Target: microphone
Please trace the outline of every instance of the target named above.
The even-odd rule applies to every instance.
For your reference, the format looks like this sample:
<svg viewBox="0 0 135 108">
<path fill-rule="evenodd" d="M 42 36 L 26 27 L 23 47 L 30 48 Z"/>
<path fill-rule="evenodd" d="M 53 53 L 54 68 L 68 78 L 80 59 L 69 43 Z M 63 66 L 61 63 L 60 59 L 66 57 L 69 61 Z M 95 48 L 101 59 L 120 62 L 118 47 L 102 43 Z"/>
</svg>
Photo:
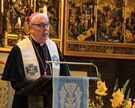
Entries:
<svg viewBox="0 0 135 108">
<path fill-rule="evenodd" d="M 89 79 L 95 80 L 99 80 L 99 76 L 98 78 L 99 75 L 98 68 L 95 64 L 91 63 L 79 62 L 72 62 L 58 61 L 45 61 L 48 65 L 49 63 L 50 68 L 51 67 L 50 63 L 55 63 L 64 64 L 68 64 L 79 65 L 83 65 L 94 66 L 96 69 L 96 73 L 97 77 L 89 77 Z"/>
</svg>

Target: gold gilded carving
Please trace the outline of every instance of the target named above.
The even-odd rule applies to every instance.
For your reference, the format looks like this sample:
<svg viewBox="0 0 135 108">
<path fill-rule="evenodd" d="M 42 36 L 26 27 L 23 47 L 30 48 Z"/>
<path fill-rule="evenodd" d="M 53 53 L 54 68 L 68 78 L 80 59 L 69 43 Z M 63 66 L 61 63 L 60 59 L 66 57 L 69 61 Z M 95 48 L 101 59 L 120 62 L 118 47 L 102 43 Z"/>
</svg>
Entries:
<svg viewBox="0 0 135 108">
<path fill-rule="evenodd" d="M 24 35 L 29 34 L 28 29 L 28 18 L 31 13 L 32 11 L 33 13 L 33 8 L 30 3 L 30 0 L 20 0 L 18 1 L 14 0 L 10 1 L 4 0 L 5 4 L 5 14 L 6 18 L 5 16 L 6 24 L 5 31 L 9 34 L 19 34 L 17 33 L 26 34 Z"/>
<path fill-rule="evenodd" d="M 135 25 L 135 3 L 134 5 L 135 0 L 84 0 L 86 1 L 78 0 L 66 0 L 65 7 L 66 5 L 65 11 L 67 12 L 65 15 L 65 31 L 64 38 L 65 36 L 64 45 L 64 54 L 70 56 L 74 55 L 77 56 L 93 57 L 93 56 L 97 57 L 118 58 L 126 58 L 135 59 L 135 49 L 134 45 L 135 41 L 135 31 L 134 33 Z"/>
<path fill-rule="evenodd" d="M 70 40 L 74 40 L 85 41 L 87 40 L 94 41 L 94 34 L 95 36 L 94 27 L 94 9 L 95 1 L 93 0 L 87 0 L 81 1 L 69 0 L 68 3 L 67 14 L 68 12 L 67 21 L 67 25 L 68 25 L 66 30 L 67 30 L 68 35 L 67 39 Z"/>
<path fill-rule="evenodd" d="M 61 39 L 62 41 L 63 27 L 63 22 L 62 24 L 63 18 L 63 7 L 64 1 L 62 0 L 2 0 L 3 2 L 4 3 L 0 3 L 0 6 L 4 6 L 4 16 L 0 16 L 0 19 L 3 18 L 3 23 L 1 20 L 0 23 L 0 30 L 3 30 L 3 34 L 4 39 L 1 38 L 1 34 L 2 32 L 0 32 L 0 47 L 6 47 L 10 48 L 16 44 L 16 42 L 17 42 L 23 39 L 30 34 L 29 28 L 28 23 L 29 25 L 29 15 L 30 17 L 31 13 L 38 12 L 42 12 L 47 11 L 50 21 L 50 37 L 53 38 L 54 41 L 57 41 L 60 47 L 61 50 L 62 48 L 62 44 Z M 1 7 L 0 10 L 1 12 L 3 7 Z M 1 26 L 5 25 L 4 26 L 4 27 Z"/>
<path fill-rule="evenodd" d="M 70 3 L 70 1 L 75 2 L 81 3 L 84 2 L 89 2 L 93 0 L 68 0 Z"/>
<path fill-rule="evenodd" d="M 123 18 L 122 14 L 124 5 L 122 0 L 118 1 L 114 0 L 99 0 L 99 2 L 97 6 L 97 29 L 98 27 L 97 32 L 97 41 L 102 42 L 116 42 L 120 43 L 124 41 L 123 39 L 125 38 L 123 38 L 122 29 L 122 24 Z"/>
<path fill-rule="evenodd" d="M 129 1 L 125 3 L 125 9 L 126 7 L 125 12 L 125 21 L 126 25 L 125 36 L 125 42 L 130 43 L 134 43 L 135 41 L 135 29 L 134 31 L 135 27 L 135 2 L 134 4 L 135 0 L 129 0 Z"/>
<path fill-rule="evenodd" d="M 124 46 L 115 46 L 107 45 L 109 46 L 105 45 L 101 45 L 103 46 L 94 44 L 93 45 L 89 45 L 81 44 L 83 45 L 79 44 L 68 44 L 68 51 L 71 52 L 85 53 L 88 54 L 113 54 L 117 55 L 118 54 L 119 56 L 119 53 L 122 57 L 122 55 L 126 55 L 131 56 L 135 54 L 135 47 L 131 47 L 127 46 L 123 47 Z"/>
<path fill-rule="evenodd" d="M 46 7 L 47 13 L 50 19 L 50 36 L 60 47 L 60 49 L 64 49 L 64 54 L 67 55 L 86 56 L 91 54 L 95 54 L 95 53 L 101 57 L 107 57 L 111 55 L 111 58 L 117 58 L 122 56 L 126 58 L 133 56 L 130 58 L 135 59 L 134 54 L 135 32 L 134 33 L 135 25 L 135 0 L 1 0 L 0 6 L 1 6 L 0 10 L 2 14 L 1 13 L 0 19 L 3 19 L 0 22 L 0 30 L 3 32 L 0 32 L 0 47 L 5 47 L 14 46 L 18 41 L 23 39 L 25 36 L 29 34 L 28 19 L 29 15 L 34 12 L 43 12 L 45 5 Z M 64 44 L 64 48 L 62 48 L 62 42 Z M 63 33 L 64 35 L 64 43 L 63 41 Z M 71 53 L 71 51 L 75 53 Z"/>
<path fill-rule="evenodd" d="M 50 24 L 51 22 L 50 27 L 50 37 L 53 38 L 57 38 L 55 39 L 59 38 L 60 38 L 58 31 L 59 33 L 58 29 L 60 29 L 59 26 L 60 21 L 59 23 L 59 21 L 60 17 L 59 19 L 60 15 L 59 17 L 60 13 L 59 12 L 60 4 L 58 0 L 37 0 L 37 4 L 36 9 L 37 12 L 47 12 L 48 16 L 50 20 Z"/>
</svg>

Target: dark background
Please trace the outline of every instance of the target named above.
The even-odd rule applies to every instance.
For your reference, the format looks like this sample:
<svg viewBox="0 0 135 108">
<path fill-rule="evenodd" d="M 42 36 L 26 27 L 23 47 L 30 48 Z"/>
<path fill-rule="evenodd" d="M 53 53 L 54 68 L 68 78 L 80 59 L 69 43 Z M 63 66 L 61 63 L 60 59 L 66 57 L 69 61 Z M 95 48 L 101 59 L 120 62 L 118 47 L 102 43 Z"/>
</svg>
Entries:
<svg viewBox="0 0 135 108">
<path fill-rule="evenodd" d="M 135 61 L 133 60 L 114 59 L 98 58 L 92 58 L 76 57 L 72 57 L 66 56 L 65 59 L 66 61 L 81 62 L 86 62 L 93 63 L 98 67 L 98 71 L 101 73 L 102 81 L 105 81 L 108 89 L 107 93 L 109 94 L 104 98 L 105 107 L 110 107 L 111 103 L 110 104 L 110 100 L 112 97 L 113 88 L 116 81 L 116 79 L 118 79 L 118 83 L 120 88 L 124 86 L 122 85 L 129 79 L 130 81 L 127 88 L 127 91 L 130 87 L 131 89 L 130 97 L 134 98 L 135 96 L 135 86 L 134 88 L 135 82 Z M 71 71 L 72 70 L 84 70 L 89 72 L 89 76 L 95 76 L 95 68 L 94 70 L 91 66 L 88 71 L 88 65 L 87 68 L 84 66 L 77 66 L 69 65 Z M 94 92 L 96 88 L 96 82 L 92 83 L 90 89 L 90 93 L 91 97 L 95 96 Z"/>
</svg>

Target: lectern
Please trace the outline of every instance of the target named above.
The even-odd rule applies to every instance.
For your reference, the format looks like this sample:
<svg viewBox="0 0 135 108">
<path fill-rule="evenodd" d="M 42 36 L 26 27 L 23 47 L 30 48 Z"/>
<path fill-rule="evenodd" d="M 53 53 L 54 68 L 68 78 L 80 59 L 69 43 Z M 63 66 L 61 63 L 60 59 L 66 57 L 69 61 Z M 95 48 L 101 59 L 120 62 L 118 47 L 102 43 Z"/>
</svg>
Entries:
<svg viewBox="0 0 135 108">
<path fill-rule="evenodd" d="M 52 89 L 52 76 L 41 76 L 41 77 L 34 81 L 29 85 L 23 88 L 16 93 L 19 95 L 30 95 L 37 94 L 38 95 L 43 94 L 47 94 L 48 91 Z"/>
<path fill-rule="evenodd" d="M 47 96 L 50 91 L 53 96 L 52 95 L 52 100 L 50 101 L 50 105 L 51 103 L 53 104 L 52 107 L 47 107 L 48 108 L 88 108 L 89 90 L 89 82 L 94 80 L 98 80 L 98 77 L 81 77 L 63 76 L 42 76 L 36 80 L 32 83 L 26 87 L 22 88 L 21 90 L 17 92 L 19 96 L 20 95 L 26 95 L 30 97 L 30 103 L 29 103 L 31 107 L 29 108 L 35 108 L 37 107 L 32 107 L 37 105 L 36 104 L 39 104 L 35 102 L 37 102 L 41 99 L 41 96 Z M 46 108 L 46 107 L 41 105 L 42 106 L 37 108 Z M 41 104 L 43 104 L 44 103 L 39 103 Z M 32 99 L 36 98 L 35 99 L 35 100 Z M 35 104 L 33 104 L 34 102 Z"/>
<path fill-rule="evenodd" d="M 34 81 L 32 83 L 18 91 L 17 92 L 18 95 L 24 95 L 28 96 L 28 104 L 29 108 L 45 108 L 47 107 L 44 107 L 47 105 L 48 106 L 47 108 L 53 108 L 51 107 L 52 103 L 52 97 L 51 99 L 52 95 L 52 76 L 41 76 L 41 77 Z M 47 101 L 47 103 L 46 105 L 45 104 L 44 105 L 44 100 L 45 102 Z M 46 100 L 45 96 L 46 97 L 48 97 L 46 98 L 50 100 L 48 100 Z"/>
</svg>

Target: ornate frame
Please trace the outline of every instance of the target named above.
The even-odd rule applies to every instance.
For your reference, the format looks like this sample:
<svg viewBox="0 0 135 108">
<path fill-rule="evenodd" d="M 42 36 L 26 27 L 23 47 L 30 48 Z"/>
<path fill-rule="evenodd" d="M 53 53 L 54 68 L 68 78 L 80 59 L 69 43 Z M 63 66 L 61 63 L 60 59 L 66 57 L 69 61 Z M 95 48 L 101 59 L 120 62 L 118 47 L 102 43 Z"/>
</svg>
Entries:
<svg viewBox="0 0 135 108">
<path fill-rule="evenodd" d="M 64 24 L 64 55 L 67 56 L 78 56 L 89 57 L 110 58 L 131 59 L 135 59 L 135 54 L 134 33 L 131 34 L 132 31 L 133 33 L 133 29 L 129 28 L 129 26 L 127 29 L 127 25 L 130 21 L 127 23 L 127 19 L 130 18 L 131 13 L 135 14 L 135 9 L 134 0 L 131 0 L 127 2 L 127 0 L 121 0 L 117 2 L 117 0 L 69 0 L 65 0 L 65 9 L 64 11 L 68 13 L 65 13 Z M 132 26 L 134 29 L 135 21 L 133 19 L 132 24 L 133 22 Z M 85 10 L 89 10 L 89 12 L 85 12 Z M 81 19 L 81 15 L 82 17 L 84 15 L 85 17 Z M 128 29 L 132 30 L 127 32 L 127 30 Z M 82 28 L 80 26 L 82 23 Z M 83 30 L 81 32 L 80 29 L 82 29 Z M 127 13 L 129 14 L 127 17 Z M 110 33 L 112 34 L 107 34 Z"/>
</svg>

